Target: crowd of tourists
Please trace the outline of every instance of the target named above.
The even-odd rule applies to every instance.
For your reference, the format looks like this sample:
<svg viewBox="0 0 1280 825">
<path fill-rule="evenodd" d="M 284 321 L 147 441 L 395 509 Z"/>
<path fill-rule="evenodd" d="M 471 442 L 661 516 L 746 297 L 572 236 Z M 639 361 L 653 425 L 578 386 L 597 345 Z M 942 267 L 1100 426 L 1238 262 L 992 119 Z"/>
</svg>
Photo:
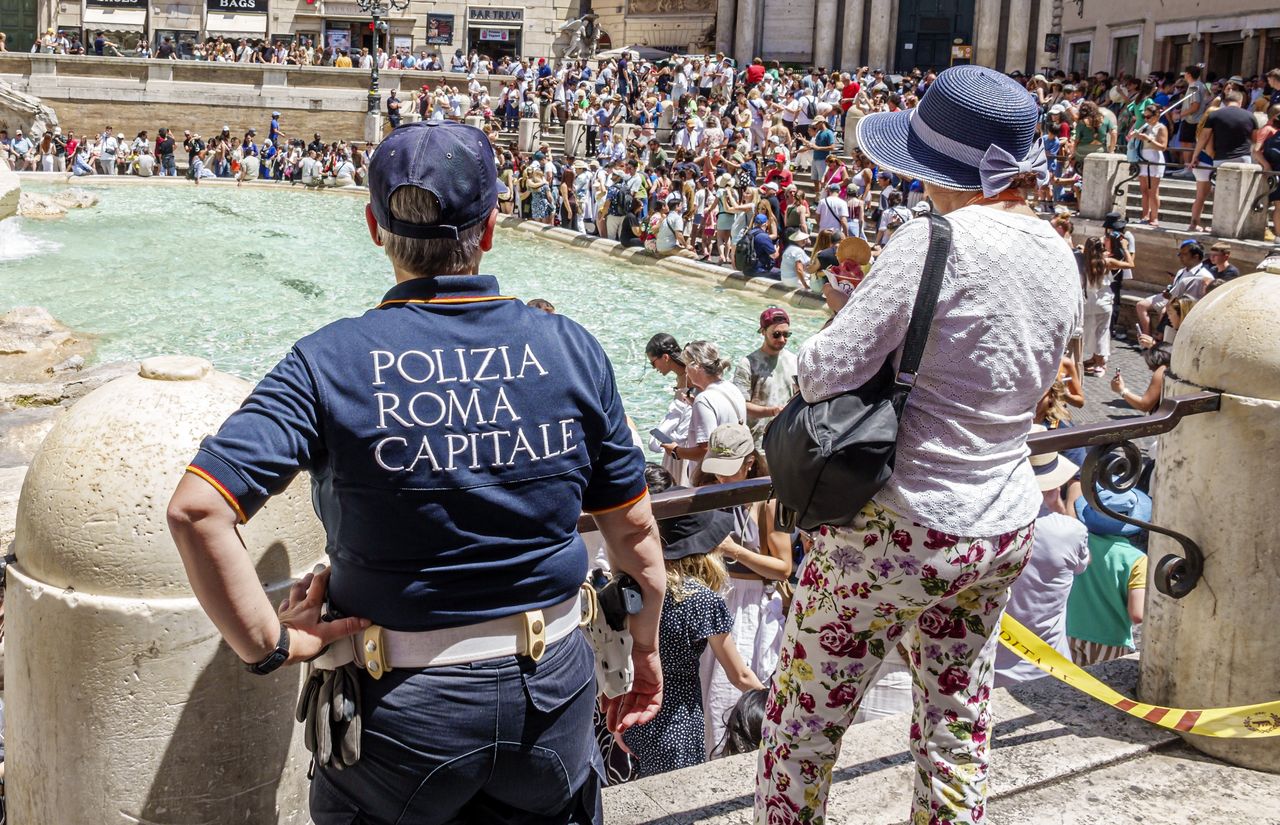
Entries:
<svg viewBox="0 0 1280 825">
<path fill-rule="evenodd" d="M 667 578 L 659 636 L 665 697 L 655 718 L 611 737 L 602 716 L 600 742 L 613 782 L 693 765 L 717 755 L 762 750 L 757 806 L 772 824 L 821 815 L 836 743 L 849 723 L 913 710 L 912 675 L 937 689 L 917 712 L 911 735 L 923 776 L 942 785 L 917 787 L 916 808 L 942 821 L 981 822 L 992 687 L 1043 677 L 1044 672 L 993 645 L 994 623 L 1004 609 L 1073 661 L 1086 666 L 1130 653 L 1138 646 L 1148 574 L 1144 532 L 1090 506 L 1081 492 L 1081 450 L 947 473 L 979 443 L 1018 444 L 1030 433 L 1063 428 L 1086 402 L 1083 376 L 1107 373 L 1113 339 L 1126 339 L 1141 352 L 1152 376 L 1140 392 L 1115 372 L 1108 386 L 1124 404 L 1147 413 L 1158 405 L 1176 331 L 1203 296 L 1239 275 L 1228 244 L 1193 238 L 1170 243 L 1170 284 L 1139 304 L 1136 330 L 1120 327 L 1120 292 L 1137 265 L 1137 242 L 1124 214 L 1109 214 L 1099 235 L 1077 237 L 1071 207 L 1080 197 L 1080 165 L 1090 153 L 1124 147 L 1142 167 L 1142 222 L 1159 226 L 1159 182 L 1180 166 L 1208 191 L 1212 167 L 1246 159 L 1280 170 L 1280 69 L 1258 78 L 1207 78 L 1200 67 L 1145 78 L 1065 75 L 1000 78 L 994 106 L 1025 121 L 1011 138 L 983 111 L 967 111 L 967 121 L 925 126 L 927 101 L 949 95 L 952 106 L 972 106 L 969 73 L 801 72 L 755 62 L 741 70 L 721 56 L 656 64 L 628 60 L 521 67 L 494 100 L 482 83 L 417 92 L 388 115 L 452 122 L 479 111 L 494 150 L 499 210 L 670 255 L 694 257 L 822 293 L 833 318 L 797 355 L 787 311 L 772 306 L 755 319 L 761 342 L 752 353 L 729 353 L 694 330 L 659 331 L 644 346 L 649 365 L 673 381 L 664 419 L 638 422 L 634 438 L 648 447 L 645 483 L 652 493 L 769 475 L 764 430 L 799 392 L 811 400 L 852 389 L 868 380 L 901 343 L 936 213 L 949 215 L 956 243 L 935 329 L 936 345 L 903 425 L 903 450 L 890 492 L 872 501 L 851 527 L 788 528 L 774 500 L 660 522 Z M 189 176 L 287 181 L 309 185 L 363 183 L 377 155 L 373 147 L 288 137 L 274 113 L 266 135 L 141 133 L 131 142 L 116 133 L 0 137 L 0 150 L 24 167 L 83 174 L 175 174 L 175 153 L 186 152 Z M 548 124 L 583 120 L 583 143 L 555 157 L 545 141 L 528 155 L 505 143 L 498 131 L 531 112 Z M 994 317 L 998 300 L 1053 319 L 1053 329 L 1000 333 L 970 319 Z M 1108 510 L 1149 521 L 1148 478 L 1133 491 L 1098 494 Z M 906 159 L 882 125 L 894 118 L 932 153 Z M 985 389 L 1019 375 L 1022 408 L 999 411 Z M 969 360 L 973 334 L 1000 340 L 988 364 Z M 955 431 L 923 444 L 923 414 L 955 424 Z M 840 146 L 849 116 L 864 118 L 856 148 Z M 671 141 L 658 139 L 658 127 L 670 106 Z M 1030 351 L 1044 363 L 1017 360 Z"/>
</svg>

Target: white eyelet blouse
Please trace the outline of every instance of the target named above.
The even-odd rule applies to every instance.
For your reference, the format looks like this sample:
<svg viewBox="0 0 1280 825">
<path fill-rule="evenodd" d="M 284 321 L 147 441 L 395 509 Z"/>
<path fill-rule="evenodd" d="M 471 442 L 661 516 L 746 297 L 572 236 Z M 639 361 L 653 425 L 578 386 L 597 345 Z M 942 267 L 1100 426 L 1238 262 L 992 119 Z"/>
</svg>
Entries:
<svg viewBox="0 0 1280 825">
<path fill-rule="evenodd" d="M 969 206 L 947 215 L 953 229 L 953 243 L 925 353 L 900 426 L 895 472 L 875 500 L 924 526 L 960 536 L 990 537 L 1023 527 L 1035 519 L 1042 499 L 1027 458 L 1026 440 L 1037 403 L 1055 379 L 1066 343 L 1080 322 L 1081 286 L 1073 251 L 1048 223 L 1030 216 L 983 206 Z M 920 218 L 904 224 L 830 326 L 807 341 L 799 351 L 799 384 L 806 401 L 822 400 L 866 383 L 904 340 L 928 248 L 929 222 Z"/>
</svg>

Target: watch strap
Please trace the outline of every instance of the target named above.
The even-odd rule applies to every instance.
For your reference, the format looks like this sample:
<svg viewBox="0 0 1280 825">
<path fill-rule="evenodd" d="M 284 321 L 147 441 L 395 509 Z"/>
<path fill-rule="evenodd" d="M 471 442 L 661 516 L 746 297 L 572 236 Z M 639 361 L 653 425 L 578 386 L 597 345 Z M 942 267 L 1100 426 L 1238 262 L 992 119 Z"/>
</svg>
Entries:
<svg viewBox="0 0 1280 825">
<path fill-rule="evenodd" d="M 280 634 L 276 647 L 261 661 L 245 665 L 251 673 L 259 675 L 267 675 L 280 667 L 287 661 L 290 650 L 289 627 L 282 623 Z"/>
</svg>

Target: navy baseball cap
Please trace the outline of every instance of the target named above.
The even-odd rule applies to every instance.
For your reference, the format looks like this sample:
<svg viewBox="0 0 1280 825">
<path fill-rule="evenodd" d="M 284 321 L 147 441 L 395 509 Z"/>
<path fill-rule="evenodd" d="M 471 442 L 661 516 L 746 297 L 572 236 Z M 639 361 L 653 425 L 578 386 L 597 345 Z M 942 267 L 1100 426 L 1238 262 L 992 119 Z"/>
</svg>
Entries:
<svg viewBox="0 0 1280 825">
<path fill-rule="evenodd" d="M 370 162 L 368 180 L 371 207 L 378 225 L 396 235 L 418 239 L 457 238 L 460 232 L 486 219 L 497 205 L 498 195 L 508 190 L 497 179 L 493 149 L 486 135 L 477 128 L 457 122 L 444 121 L 414 123 L 396 128 L 379 144 Z M 438 224 L 407 223 L 392 216 L 390 206 L 391 197 L 401 186 L 414 186 L 431 192 L 441 204 Z"/>
</svg>

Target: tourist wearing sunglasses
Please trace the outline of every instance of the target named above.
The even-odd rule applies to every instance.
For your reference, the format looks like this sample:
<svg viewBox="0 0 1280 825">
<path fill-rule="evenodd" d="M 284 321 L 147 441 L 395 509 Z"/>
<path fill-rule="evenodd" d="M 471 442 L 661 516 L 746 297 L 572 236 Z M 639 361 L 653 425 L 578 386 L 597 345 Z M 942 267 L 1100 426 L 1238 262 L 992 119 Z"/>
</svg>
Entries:
<svg viewBox="0 0 1280 825">
<path fill-rule="evenodd" d="M 768 473 L 767 457 L 764 452 L 762 441 L 767 426 L 794 394 L 797 375 L 797 359 L 795 354 L 786 348 L 791 335 L 789 315 L 783 308 L 769 307 L 760 314 L 759 325 L 762 341 L 759 349 L 740 359 L 735 366 L 734 382 L 746 400 L 746 422 L 752 433 L 762 475 Z"/>
</svg>

